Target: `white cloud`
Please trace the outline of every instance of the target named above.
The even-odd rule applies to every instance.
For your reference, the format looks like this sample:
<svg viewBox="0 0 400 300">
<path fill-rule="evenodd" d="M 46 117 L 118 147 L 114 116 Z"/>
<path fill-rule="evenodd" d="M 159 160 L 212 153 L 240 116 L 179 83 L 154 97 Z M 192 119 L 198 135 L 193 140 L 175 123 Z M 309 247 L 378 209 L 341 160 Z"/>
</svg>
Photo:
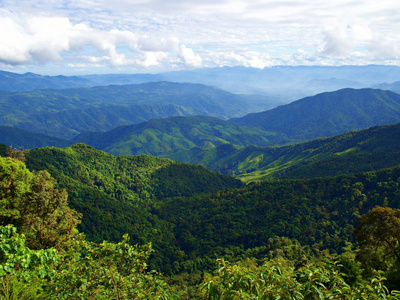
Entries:
<svg viewBox="0 0 400 300">
<path fill-rule="evenodd" d="M 150 37 L 146 35 L 140 38 L 138 42 L 140 45 L 140 50 L 147 51 L 162 51 L 166 52 L 171 51 L 177 52 L 179 48 L 179 39 L 174 37 L 170 38 L 166 38 L 162 37 L 160 38 Z"/>
<path fill-rule="evenodd" d="M 183 61 L 185 66 L 191 68 L 200 67 L 202 62 L 202 58 L 198 55 L 195 54 L 193 50 L 189 48 L 184 45 L 181 45 L 179 50 L 179 54 Z"/>
<path fill-rule="evenodd" d="M 320 52 L 321 54 L 331 56 L 339 56 L 339 57 L 348 55 L 352 50 L 354 46 L 354 41 L 351 35 L 350 30 L 347 26 L 341 24 L 341 26 L 330 28 L 324 31 L 324 44 Z"/>
<path fill-rule="evenodd" d="M 24 29 L 19 25 L 15 23 L 12 19 L 5 17 L 0 18 L 1 25 L 0 27 L 0 61 L 12 64 L 22 64 L 28 62 L 30 58 L 29 54 L 26 50 L 26 42 L 24 39 Z"/>
<path fill-rule="evenodd" d="M 83 23 L 73 24 L 65 17 L 49 17 L 37 16 L 25 18 L 11 14 L 0 18 L 0 23 L 6 26 L 0 26 L 0 62 L 11 65 L 26 64 L 44 64 L 62 60 L 63 56 L 68 57 L 67 53 L 78 52 L 82 54 L 74 57 L 82 62 L 69 62 L 70 66 L 85 63 L 106 63 L 113 67 L 134 66 L 139 68 L 159 65 L 169 57 L 176 63 L 179 57 L 182 64 L 188 67 L 197 67 L 201 65 L 201 58 L 192 49 L 180 44 L 178 39 L 174 37 L 168 38 L 164 37 L 160 38 L 139 35 L 131 31 L 114 29 L 110 30 L 95 29 Z M 86 51 L 91 51 L 96 55 L 81 55 Z M 87 50 L 88 46 L 93 50 Z"/>
<path fill-rule="evenodd" d="M 275 64 L 329 64 L 400 63 L 400 35 L 400 2 L 391 0 L 362 0 L 339 0 L 332 2 L 321 0 L 251 0 L 176 0 L 172 1 L 158 0 L 71 0 L 67 1 L 47 0 L 3 0 L 0 10 L 0 63 L 11 65 L 32 66 L 49 65 L 55 63 L 59 65 L 87 65 L 118 68 L 131 67 L 139 69 L 156 67 L 162 69 L 228 65 L 263 67 Z M 302 54 L 297 49 L 305 49 Z"/>
<path fill-rule="evenodd" d="M 257 68 L 264 68 L 271 65 L 271 58 L 269 54 L 252 51 L 247 51 L 235 52 L 217 52 L 209 55 L 213 55 L 212 61 L 216 61 L 219 66 L 241 66 Z"/>
<path fill-rule="evenodd" d="M 383 59 L 387 58 L 392 59 L 400 59 L 400 50 L 399 41 L 396 39 L 388 37 L 380 37 L 378 40 L 378 38 L 371 42 L 367 47 L 373 57 L 379 59 Z"/>
<path fill-rule="evenodd" d="M 334 27 L 330 27 L 323 32 L 324 36 L 323 45 L 320 45 L 317 54 L 324 56 L 346 59 L 353 58 L 354 61 L 361 58 L 363 63 L 365 58 L 369 58 L 371 62 L 381 62 L 386 59 L 388 60 L 397 59 L 400 57 L 399 38 L 398 36 L 384 35 L 374 28 L 373 30 L 368 26 L 364 24 L 355 24 L 351 25 L 345 24 L 341 24 Z"/>
<path fill-rule="evenodd" d="M 168 58 L 168 54 L 167 54 L 164 52 L 146 52 L 144 55 L 144 59 L 143 59 L 137 64 L 141 66 L 141 67 L 145 67 L 158 66 Z"/>
</svg>

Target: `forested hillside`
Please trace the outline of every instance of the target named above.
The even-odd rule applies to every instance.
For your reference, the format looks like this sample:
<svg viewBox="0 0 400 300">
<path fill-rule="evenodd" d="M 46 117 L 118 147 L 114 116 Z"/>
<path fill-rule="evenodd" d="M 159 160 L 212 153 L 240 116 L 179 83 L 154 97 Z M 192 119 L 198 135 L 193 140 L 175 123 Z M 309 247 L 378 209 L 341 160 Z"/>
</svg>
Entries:
<svg viewBox="0 0 400 300">
<path fill-rule="evenodd" d="M 1 227 L 1 243 L 2 263 L 8 266 L 1 270 L 0 279 L 14 289 L 20 287 L 19 294 L 47 295 L 59 292 L 59 297 L 67 298 L 71 295 L 87 297 L 94 292 L 113 298 L 118 294 L 133 295 L 140 289 L 143 299 L 153 299 L 155 293 L 169 299 L 223 299 L 234 293 L 256 295 L 267 292 L 264 284 L 257 283 L 261 278 L 271 285 L 267 295 L 289 295 L 296 290 L 300 295 L 307 294 L 313 299 L 319 295 L 344 295 L 360 299 L 381 299 L 394 299 L 383 286 L 381 278 L 371 279 L 379 269 L 386 277 L 391 290 L 399 287 L 397 271 L 400 266 L 394 252 L 387 252 L 384 265 L 373 263 L 383 257 L 367 238 L 381 238 L 369 225 L 385 229 L 400 218 L 398 211 L 386 207 L 400 207 L 400 167 L 373 172 L 329 178 L 301 180 L 273 180 L 242 188 L 235 180 L 218 175 L 214 175 L 202 168 L 188 166 L 146 156 L 130 157 L 114 157 L 81 144 L 64 149 L 46 148 L 29 151 L 26 156 L 30 168 L 47 169 L 54 172 L 60 186 L 66 188 L 69 193 L 69 203 L 82 214 L 82 230 L 89 240 L 113 239 L 118 230 L 130 230 L 131 241 L 125 236 L 119 244 L 107 242 L 96 244 L 85 241 L 74 232 L 74 240 L 64 230 L 63 220 L 72 226 L 78 225 L 80 216 L 66 208 L 66 192 L 56 189 L 55 182 L 46 171 L 30 172 L 19 162 L 10 158 L 0 158 L 1 197 L 2 209 L 0 219 L 3 225 L 13 223 L 28 236 L 18 235 L 13 227 Z M 60 241 L 57 249 L 38 245 L 33 229 L 42 223 L 31 222 L 39 211 L 47 212 L 38 216 L 61 227 L 59 232 L 42 231 L 51 247 L 54 233 Z M 129 243 L 152 243 L 154 251 L 148 262 L 151 267 L 165 272 L 164 280 L 157 275 L 146 271 L 146 260 L 151 252 L 151 246 L 133 247 Z M 360 257 L 356 257 L 348 242 L 355 242 L 353 231 L 359 240 Z M 23 159 L 20 152 L 2 147 L 2 153 Z M 120 278 L 104 284 L 103 272 Z M 27 265 L 19 262 L 17 257 L 35 256 Z M 47 210 L 45 198 L 55 203 L 57 210 Z M 388 217 L 389 223 L 374 223 L 374 218 Z M 29 213 L 31 217 L 19 219 L 19 209 Z M 67 218 L 58 218 L 51 212 L 75 215 Z M 395 238 L 397 233 L 386 230 L 385 238 Z M 24 276 L 32 276 L 34 283 L 23 280 Z M 9 203 L 10 196 L 21 200 Z M 314 283 L 309 287 L 305 276 Z M 36 199 L 36 206 L 31 206 L 31 199 Z M 203 273 L 215 270 L 212 276 Z M 388 250 L 383 243 L 380 250 Z M 369 212 L 376 204 L 381 206 Z"/>
<path fill-rule="evenodd" d="M 163 205 L 160 215 L 164 219 L 172 220 L 176 224 L 175 233 L 179 242 L 183 245 L 186 252 L 194 252 L 195 256 L 208 253 L 219 248 L 238 246 L 249 248 L 264 245 L 269 238 L 276 236 L 283 236 L 297 239 L 303 244 L 321 243 L 323 247 L 340 252 L 347 241 L 354 242 L 353 230 L 357 224 L 357 216 L 366 213 L 376 205 L 400 208 L 399 188 L 400 172 L 400 166 L 390 169 L 344 176 L 316 179 L 299 179 L 271 180 L 239 189 L 216 193 L 212 196 L 197 196 L 189 198 L 172 198 Z"/>
<path fill-rule="evenodd" d="M 283 136 L 257 128 L 240 126 L 213 117 L 199 116 L 193 117 L 173 117 L 162 119 L 155 119 L 139 124 L 124 126 L 102 133 L 83 133 L 72 140 L 75 142 L 82 142 L 115 155 L 128 155 L 149 154 L 157 156 L 169 157 L 175 153 L 196 148 L 198 151 L 213 148 L 222 144 L 234 144 L 240 146 L 257 145 L 255 146 L 277 145 L 290 142 Z"/>
<path fill-rule="evenodd" d="M 74 142 L 67 140 L 36 133 L 30 131 L 8 126 L 0 126 L 0 143 L 16 148 L 29 149 L 50 146 L 61 147 L 65 147 L 70 145 Z"/>
<path fill-rule="evenodd" d="M 274 177 L 299 178 L 321 177 L 375 170 L 394 166 L 400 163 L 400 136 L 400 124 L 379 126 L 359 131 L 353 131 L 340 135 L 328 138 L 317 139 L 301 143 L 277 147 L 259 147 L 251 146 L 240 148 L 225 144 L 209 150 L 188 152 L 170 156 L 171 158 L 193 164 L 201 164 L 212 170 L 235 176 L 247 182 L 261 180 Z"/>
<path fill-rule="evenodd" d="M 398 245 L 392 244 L 394 251 L 385 244 L 374 244 L 382 238 L 395 242 L 398 231 L 388 230 L 393 222 L 400 220 L 400 210 L 389 209 L 400 207 L 400 167 L 371 172 L 329 178 L 272 180 L 248 186 L 228 177 L 211 173 L 204 168 L 176 163 L 170 160 L 148 156 L 112 156 L 83 144 L 78 144 L 65 148 L 44 148 L 21 152 L 1 146 L 1 153 L 22 160 L 26 159 L 30 172 L 23 163 L 11 158 L 0 158 L 0 220 L 2 225 L 0 242 L 1 262 L 5 267 L 0 270 L 0 280 L 20 295 L 57 295 L 62 298 L 75 297 L 88 297 L 95 292 L 113 299 L 121 295 L 143 299 L 159 299 L 158 295 L 168 299 L 228 299 L 232 293 L 238 295 L 291 295 L 295 290 L 299 297 L 308 294 L 312 300 L 321 295 L 339 295 L 359 299 L 392 299 L 382 282 L 392 290 L 399 289 L 398 271 L 400 264 L 396 259 Z M 354 232 L 359 243 L 359 254 L 353 251 Z M 164 277 L 146 270 L 147 266 L 165 273 Z M 73 227 L 77 225 L 89 241 L 84 240 Z M 113 280 L 105 281 L 103 273 L 113 276 Z M 23 263 L 28 255 L 33 255 L 29 263 Z M 90 243 L 105 239 L 114 242 Z M 13 224 L 25 235 L 18 235 Z M 67 207 L 67 191 L 69 204 L 77 213 Z M 40 227 L 44 221 L 53 226 Z M 377 274 L 383 274 L 388 280 L 381 279 Z M 0 293 L 9 294 L 8 290 L 0 289 Z M 132 247 L 132 242 L 145 245 Z M 122 238 L 122 234 L 127 232 L 131 236 Z M 385 263 L 375 264 L 384 257 Z M 30 276 L 34 281 L 27 281 L 25 276 Z M 142 296 L 135 296 L 139 289 Z"/>
<path fill-rule="evenodd" d="M 78 143 L 65 149 L 47 148 L 32 150 L 27 154 L 27 166 L 33 170 L 47 169 L 69 193 L 71 206 L 83 215 L 81 229 L 91 240 L 100 241 L 104 238 L 115 241 L 120 240 L 120 232 L 128 232 L 134 242 L 146 243 L 151 241 L 161 257 L 158 262 L 164 271 L 171 268 L 174 260 L 182 262 L 183 257 L 177 257 L 178 250 L 190 258 L 213 255 L 231 247 L 251 248 L 261 246 L 271 237 L 280 236 L 294 238 L 308 245 L 322 243 L 323 247 L 340 252 L 346 241 L 354 242 L 353 230 L 357 223 L 357 216 L 365 213 L 376 205 L 400 208 L 399 193 L 400 168 L 330 178 L 268 181 L 234 190 L 241 187 L 240 183 L 230 178 L 214 174 L 202 168 L 175 163 L 169 160 L 147 156 L 115 157 Z"/>
<path fill-rule="evenodd" d="M 240 125 L 251 126 L 258 126 L 268 131 L 285 134 L 288 138 L 306 140 L 322 137 L 332 136 L 354 130 L 364 129 L 372 126 L 392 124 L 400 122 L 400 95 L 389 91 L 369 89 L 345 89 L 333 92 L 328 92 L 305 98 L 296 101 L 265 112 L 250 114 L 241 118 L 231 119 L 230 121 Z"/>
<path fill-rule="evenodd" d="M 160 251 L 164 259 L 158 263 L 163 267 L 168 266 L 177 254 L 176 243 L 171 230 L 171 224 L 160 219 L 152 212 L 157 206 L 155 200 L 167 197 L 182 196 L 189 196 L 200 193 L 210 193 L 218 190 L 238 187 L 242 185 L 239 181 L 227 176 L 214 174 L 203 167 L 186 165 L 169 160 L 147 156 L 113 156 L 82 144 L 78 144 L 64 149 L 56 148 L 45 148 L 30 150 L 26 155 L 28 168 L 32 170 L 48 170 L 58 182 L 61 187 L 66 188 L 69 194 L 69 202 L 72 208 L 83 214 L 82 221 L 78 228 L 85 233 L 88 239 L 98 242 L 104 240 L 119 241 L 123 233 L 128 233 L 133 243 L 142 243 L 152 242 L 155 250 Z"/>
<path fill-rule="evenodd" d="M 288 142 L 283 136 L 267 132 L 261 129 L 234 125 L 222 120 L 210 117 L 197 116 L 193 117 L 175 117 L 147 122 L 118 128 L 104 133 L 91 133 L 83 134 L 76 138 L 75 142 L 85 142 L 99 149 L 105 150 L 113 154 L 150 154 L 192 164 L 200 164 L 211 170 L 234 176 L 246 182 L 257 181 L 273 177 L 288 178 L 305 178 L 330 176 L 376 170 L 394 166 L 400 163 L 400 143 L 395 142 L 400 139 L 400 124 L 373 127 L 362 131 L 353 131 L 337 136 L 313 140 L 306 142 L 276 147 L 243 146 L 254 144 L 261 144 Z M 28 145 L 32 148 L 44 145 L 67 146 L 74 141 L 63 140 L 9 127 L 0 127 L 0 138 L 8 144 L 18 148 L 23 145 Z"/>
</svg>

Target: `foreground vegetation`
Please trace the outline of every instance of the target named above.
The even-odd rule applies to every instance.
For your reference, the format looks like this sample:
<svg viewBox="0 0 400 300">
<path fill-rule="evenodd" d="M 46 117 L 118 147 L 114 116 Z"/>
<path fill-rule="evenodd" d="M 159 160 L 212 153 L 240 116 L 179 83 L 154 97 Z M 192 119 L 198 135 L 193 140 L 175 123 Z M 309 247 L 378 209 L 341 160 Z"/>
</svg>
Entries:
<svg viewBox="0 0 400 300">
<path fill-rule="evenodd" d="M 2 148 L 4 154 L 12 157 L 0 158 L 0 295 L 5 299 L 275 299 L 387 299 L 399 299 L 400 279 L 400 210 L 390 208 L 398 208 L 400 196 L 400 168 L 327 179 L 271 181 L 243 188 L 234 180 L 210 173 L 203 168 L 191 167 L 167 160 L 148 157 L 117 158 L 83 145 L 78 145 L 65 149 L 49 148 L 27 152 L 28 165 L 45 167 L 50 170 L 27 170 L 22 152 Z M 113 227 L 121 231 L 118 240 L 100 241 L 101 235 L 107 236 L 106 217 L 115 218 L 125 210 L 133 214 L 126 228 L 134 228 L 132 236 L 124 235 L 123 227 Z M 99 227 L 90 229 L 86 219 L 93 220 Z M 58 184 L 48 172 L 55 171 Z M 212 190 L 224 184 L 225 191 Z M 174 179 L 183 182 L 173 188 Z M 74 202 L 78 211 L 69 207 Z M 81 229 L 87 227 L 89 235 Z M 91 201 L 85 202 L 86 195 Z M 67 203 L 67 190 L 70 196 Z"/>
</svg>

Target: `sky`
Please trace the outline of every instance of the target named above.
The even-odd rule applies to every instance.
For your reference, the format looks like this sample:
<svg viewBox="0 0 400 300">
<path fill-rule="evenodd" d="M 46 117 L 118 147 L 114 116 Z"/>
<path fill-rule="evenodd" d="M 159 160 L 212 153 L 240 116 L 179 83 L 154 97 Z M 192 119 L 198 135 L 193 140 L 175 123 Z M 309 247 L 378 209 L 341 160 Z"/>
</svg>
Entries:
<svg viewBox="0 0 400 300">
<path fill-rule="evenodd" d="M 239 66 L 262 68 L 280 65 L 365 65 L 369 64 L 400 65 L 400 0 L 337 0 L 333 1 L 317 0 L 109 0 L 0 0 L 0 70 L 21 73 L 30 72 L 53 75 L 70 75 L 112 73 L 152 73 L 208 67 Z"/>
</svg>

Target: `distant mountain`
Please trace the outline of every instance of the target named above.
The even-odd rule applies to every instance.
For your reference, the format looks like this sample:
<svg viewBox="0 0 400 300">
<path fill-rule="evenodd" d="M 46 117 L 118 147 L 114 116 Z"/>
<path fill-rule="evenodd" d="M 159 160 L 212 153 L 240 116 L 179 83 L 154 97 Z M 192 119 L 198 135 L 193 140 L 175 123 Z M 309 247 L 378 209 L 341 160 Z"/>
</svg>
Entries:
<svg viewBox="0 0 400 300">
<path fill-rule="evenodd" d="M 213 149 L 201 151 L 180 156 L 181 160 L 193 164 L 202 164 L 212 170 L 236 176 L 247 182 L 262 180 L 273 177 L 300 178 L 323 177 L 382 169 L 400 164 L 400 123 L 395 125 L 379 126 L 360 131 L 352 131 L 348 133 L 328 138 L 324 138 L 287 146 L 275 147 L 258 147 L 252 146 L 240 148 L 229 145 L 222 145 Z"/>
<path fill-rule="evenodd" d="M 399 94 L 400 92 L 400 81 L 395 81 L 397 82 L 389 83 L 384 83 L 378 84 L 373 86 L 373 88 L 384 90 L 389 90 Z"/>
<path fill-rule="evenodd" d="M 230 121 L 238 125 L 251 126 L 257 126 L 266 130 L 283 134 L 292 139 L 305 140 L 336 135 L 352 130 L 364 129 L 372 126 L 390 124 L 400 122 L 400 95 L 392 92 L 373 89 L 345 89 L 337 91 L 319 94 L 315 96 L 304 98 L 286 105 L 280 106 L 271 110 L 259 113 L 253 113 L 241 118 L 230 119 Z"/>
<path fill-rule="evenodd" d="M 138 84 L 152 82 L 168 81 L 166 77 L 162 73 L 158 74 L 142 73 L 137 74 L 98 74 L 79 76 L 82 78 L 92 83 L 93 86 L 123 85 Z"/>
<path fill-rule="evenodd" d="M 29 149 L 42 147 L 49 146 L 62 147 L 66 147 L 72 144 L 70 141 L 32 132 L 25 130 L 20 129 L 7 126 L 0 126 L 0 143 L 16 148 Z"/>
<path fill-rule="evenodd" d="M 7 92 L 23 92 L 35 90 L 50 89 L 62 89 L 74 87 L 80 87 L 89 86 L 92 84 L 86 79 L 74 76 L 43 76 L 38 74 L 30 73 L 20 74 L 2 71 L 0 71 L 0 91 Z"/>
<path fill-rule="evenodd" d="M 222 144 L 233 144 L 241 146 L 254 145 L 262 146 L 283 144 L 290 142 L 283 135 L 279 135 L 257 128 L 252 128 L 243 126 L 239 126 L 213 117 L 199 116 L 191 117 L 171 117 L 163 119 L 154 119 L 143 123 L 118 127 L 112 130 L 102 133 L 83 133 L 72 140 L 75 142 L 82 142 L 88 144 L 112 154 L 118 155 L 122 154 L 127 155 L 148 154 L 167 157 L 177 152 L 194 148 L 199 150 L 212 148 Z"/>
<path fill-rule="evenodd" d="M 0 112 L 0 125 L 7 125 L 63 138 L 71 138 L 85 131 L 102 131 L 109 130 L 118 126 L 143 122 L 155 118 L 162 118 L 170 116 L 197 115 L 209 115 L 225 119 L 235 116 L 240 116 L 248 113 L 250 109 L 241 97 L 224 91 L 198 84 L 158 82 L 136 85 L 114 86 L 57 90 L 49 90 L 7 94 L 0 95 L 0 104 L 3 108 Z"/>
<path fill-rule="evenodd" d="M 332 91 L 345 88 L 368 88 L 380 83 L 397 81 L 400 76 L 400 66 L 368 65 L 366 66 L 282 66 L 267 67 L 263 69 L 244 67 L 229 67 L 207 68 L 171 72 L 156 74 L 120 74 L 85 76 L 82 77 L 98 85 L 111 84 L 125 84 L 158 81 L 186 82 L 199 83 L 216 87 L 235 93 L 244 94 L 254 94 L 278 97 L 286 103 L 307 96 L 314 95 L 318 93 Z"/>
<path fill-rule="evenodd" d="M 89 75 L 77 77 L 49 76 L 43 76 L 31 73 L 19 74 L 4 72 L 0 73 L 0 91 L 18 92 L 52 88 L 57 89 L 62 88 L 135 84 L 164 81 L 204 84 L 239 94 L 259 95 L 267 97 L 266 106 L 270 99 L 278 99 L 277 103 L 287 103 L 300 98 L 325 92 L 346 88 L 370 88 L 382 83 L 399 81 L 400 75 L 400 66 L 370 65 L 366 66 L 281 66 L 267 67 L 263 69 L 243 67 L 229 67 L 207 68 L 169 72 L 156 74 L 111 74 Z"/>
</svg>

